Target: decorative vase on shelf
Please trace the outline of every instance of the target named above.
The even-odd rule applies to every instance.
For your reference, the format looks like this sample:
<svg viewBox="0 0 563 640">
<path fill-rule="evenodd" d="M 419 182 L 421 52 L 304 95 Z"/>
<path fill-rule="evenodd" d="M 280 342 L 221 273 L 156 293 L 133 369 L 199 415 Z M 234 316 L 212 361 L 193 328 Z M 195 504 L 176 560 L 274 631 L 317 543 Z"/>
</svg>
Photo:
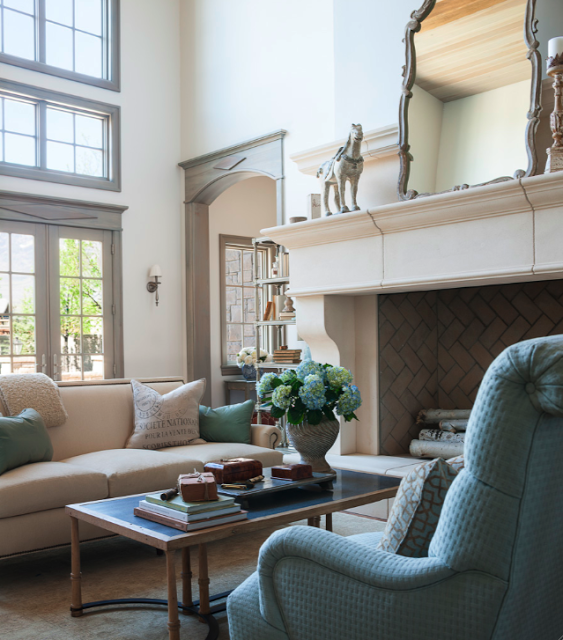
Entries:
<svg viewBox="0 0 563 640">
<path fill-rule="evenodd" d="M 241 372 L 243 376 L 246 380 L 251 381 L 256 380 L 256 369 L 254 365 L 246 365 L 246 364 L 241 367 Z"/>
<path fill-rule="evenodd" d="M 312 425 L 306 422 L 299 425 L 287 424 L 287 430 L 289 441 L 301 456 L 301 463 L 311 465 L 314 472 L 327 473 L 333 473 L 334 471 L 327 462 L 325 457 L 327 453 L 336 441 L 339 431 L 339 422 L 336 420 L 329 420 L 324 417 L 318 425 Z"/>
</svg>

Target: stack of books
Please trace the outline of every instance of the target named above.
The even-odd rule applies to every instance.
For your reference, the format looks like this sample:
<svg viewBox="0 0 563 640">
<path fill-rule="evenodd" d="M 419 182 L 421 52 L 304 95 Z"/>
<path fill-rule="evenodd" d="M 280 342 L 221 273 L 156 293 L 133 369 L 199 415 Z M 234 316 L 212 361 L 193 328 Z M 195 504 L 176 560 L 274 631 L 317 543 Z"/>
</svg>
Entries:
<svg viewBox="0 0 563 640">
<path fill-rule="evenodd" d="M 185 502 L 179 494 L 170 500 L 163 500 L 160 493 L 147 495 L 134 510 L 135 515 L 185 532 L 189 532 L 247 519 L 247 511 L 242 511 L 239 504 L 235 503 L 234 497 L 220 495 L 217 500 L 201 502 Z"/>
<path fill-rule="evenodd" d="M 279 319 L 282 321 L 287 321 L 295 319 L 296 314 L 295 311 L 281 311 L 279 314 Z"/>
<path fill-rule="evenodd" d="M 301 349 L 296 349 L 290 350 L 286 348 L 275 349 L 273 358 L 275 363 L 292 364 L 299 364 L 301 361 Z"/>
</svg>

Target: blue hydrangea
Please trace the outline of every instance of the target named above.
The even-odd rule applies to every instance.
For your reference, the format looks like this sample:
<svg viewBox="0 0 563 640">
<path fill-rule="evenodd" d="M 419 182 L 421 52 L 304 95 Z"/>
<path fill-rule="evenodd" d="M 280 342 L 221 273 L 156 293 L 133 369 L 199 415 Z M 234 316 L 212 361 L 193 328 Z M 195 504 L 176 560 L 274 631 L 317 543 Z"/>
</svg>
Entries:
<svg viewBox="0 0 563 640">
<path fill-rule="evenodd" d="M 272 373 L 267 373 L 261 377 L 258 390 L 259 397 L 265 397 L 267 393 L 269 393 L 273 388 L 272 386 L 273 380 L 277 378 L 276 374 Z"/>
<path fill-rule="evenodd" d="M 285 383 L 289 383 L 295 379 L 296 377 L 295 371 L 291 369 L 287 369 L 280 375 L 280 379 Z"/>
<path fill-rule="evenodd" d="M 308 375 L 318 375 L 323 381 L 326 376 L 325 370 L 320 363 L 310 360 L 302 362 L 295 371 L 297 376 L 300 380 L 304 381 Z"/>
<path fill-rule="evenodd" d="M 280 409 L 285 410 L 289 409 L 291 405 L 291 399 L 290 395 L 292 390 L 290 386 L 284 385 L 279 385 L 274 391 L 272 395 L 272 401 L 274 405 Z"/>
<path fill-rule="evenodd" d="M 326 403 L 324 383 L 320 375 L 310 374 L 305 377 L 304 384 L 299 391 L 300 398 L 309 410 L 317 410 L 322 408 Z"/>
<path fill-rule="evenodd" d="M 360 391 L 356 385 L 351 385 L 345 389 L 338 401 L 337 410 L 337 415 L 347 415 L 353 413 L 361 406 L 362 402 Z"/>
<path fill-rule="evenodd" d="M 353 380 L 353 376 L 349 370 L 343 367 L 332 367 L 327 369 L 326 372 L 327 381 L 331 387 L 339 389 L 343 387 L 351 384 Z"/>
</svg>

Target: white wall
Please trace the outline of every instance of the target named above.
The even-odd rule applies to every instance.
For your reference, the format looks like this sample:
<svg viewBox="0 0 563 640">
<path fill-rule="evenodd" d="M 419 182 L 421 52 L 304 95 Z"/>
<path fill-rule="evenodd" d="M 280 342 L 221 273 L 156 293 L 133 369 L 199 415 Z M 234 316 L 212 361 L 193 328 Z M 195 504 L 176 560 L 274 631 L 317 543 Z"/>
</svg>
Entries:
<svg viewBox="0 0 563 640">
<path fill-rule="evenodd" d="M 446 190 L 463 183 L 478 184 L 503 176 L 511 176 L 519 169 L 527 170 L 528 163 L 525 142 L 527 119 L 526 115 L 530 104 L 530 81 L 524 81 L 444 104 L 442 131 L 436 183 L 436 191 Z"/>
<path fill-rule="evenodd" d="M 288 130 L 285 141 L 286 209 L 288 216 L 305 215 L 307 194 L 318 192 L 317 180 L 301 174 L 288 158 L 289 154 L 334 139 L 334 71 L 332 29 L 332 4 L 324 0 L 215 0 L 181 0 L 182 57 L 182 157 L 187 159 L 279 129 Z"/>
<path fill-rule="evenodd" d="M 221 312 L 220 303 L 219 238 L 220 234 L 248 237 L 260 236 L 260 230 L 276 224 L 276 182 L 268 177 L 258 177 L 245 180 L 236 184 L 221 195 L 209 207 L 209 232 L 211 273 L 210 282 L 211 380 L 211 400 L 213 408 L 227 403 L 224 381 L 230 379 L 237 379 L 241 376 L 223 376 L 221 372 L 221 325 L 220 320 Z"/>
<path fill-rule="evenodd" d="M 132 376 L 182 375 L 185 364 L 182 275 L 183 269 L 181 234 L 182 171 L 175 165 L 182 159 L 180 152 L 180 59 L 179 0 L 156 2 L 149 0 L 121 0 L 121 31 L 122 91 L 117 93 L 0 63 L 0 72 L 3 78 L 122 106 L 122 192 L 118 193 L 1 176 L 0 189 L 117 204 L 129 205 L 123 219 L 125 375 Z M 153 263 L 159 263 L 163 271 L 160 306 L 156 309 L 153 297 L 146 290 L 148 270 Z"/>
<path fill-rule="evenodd" d="M 394 0 L 390 2 L 370 0 L 333 0 L 334 10 L 335 124 L 335 139 L 347 136 L 351 123 L 361 123 L 365 132 L 397 122 L 402 80 L 402 67 L 405 63 L 404 46 L 402 42 L 406 25 L 412 12 L 422 4 L 419 0 Z"/>
</svg>

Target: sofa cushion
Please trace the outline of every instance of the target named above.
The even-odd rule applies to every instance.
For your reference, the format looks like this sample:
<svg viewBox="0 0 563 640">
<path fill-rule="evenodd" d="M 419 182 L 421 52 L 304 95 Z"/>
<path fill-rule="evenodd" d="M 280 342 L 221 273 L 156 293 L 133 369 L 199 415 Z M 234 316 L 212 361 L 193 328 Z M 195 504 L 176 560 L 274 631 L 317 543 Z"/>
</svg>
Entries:
<svg viewBox="0 0 563 640">
<path fill-rule="evenodd" d="M 8 470 L 32 463 L 51 461 L 53 456 L 53 447 L 44 422 L 40 414 L 35 409 L 25 409 L 18 416 L 0 417 L 0 475 Z"/>
<path fill-rule="evenodd" d="M 253 400 L 249 400 L 239 404 L 223 406 L 215 409 L 201 405 L 199 408 L 199 425 L 200 437 L 207 442 L 238 443 L 251 444 L 251 422 L 254 410 L 255 404 Z"/>
<path fill-rule="evenodd" d="M 59 508 L 72 503 L 92 501 L 108 497 L 108 485 L 106 476 L 98 472 L 58 462 L 38 462 L 7 471 L 0 478 L 0 518 L 4 518 Z"/>
<path fill-rule="evenodd" d="M 238 443 L 206 443 L 208 444 L 191 445 L 165 448 L 160 450 L 160 453 L 183 455 L 199 461 L 203 464 L 214 461 L 218 461 L 222 459 L 241 457 L 259 460 L 264 467 L 269 467 L 283 463 L 283 454 L 278 451 L 253 445 Z"/>
<path fill-rule="evenodd" d="M 70 466 L 93 470 L 105 474 L 108 481 L 109 497 L 115 497 L 172 488 L 176 485 L 178 475 L 193 472 L 194 468 L 198 471 L 203 471 L 203 465 L 196 459 L 184 456 L 172 455 L 162 456 L 158 452 L 139 449 L 122 449 L 93 452 L 65 459 L 63 462 Z"/>
<path fill-rule="evenodd" d="M 439 458 L 417 466 L 401 481 L 384 533 L 378 547 L 384 551 L 410 557 L 427 557 L 430 544 L 438 525 L 440 515 L 448 489 L 457 476 L 457 471 L 443 459 Z"/>
<path fill-rule="evenodd" d="M 166 394 L 162 395 L 150 387 L 133 379 L 131 382 L 135 414 L 135 429 L 128 441 L 126 447 L 133 449 L 144 449 L 151 450 L 174 446 L 186 445 L 195 440 L 199 439 L 199 404 L 206 388 L 206 380 L 202 379 L 186 384 Z"/>
</svg>

